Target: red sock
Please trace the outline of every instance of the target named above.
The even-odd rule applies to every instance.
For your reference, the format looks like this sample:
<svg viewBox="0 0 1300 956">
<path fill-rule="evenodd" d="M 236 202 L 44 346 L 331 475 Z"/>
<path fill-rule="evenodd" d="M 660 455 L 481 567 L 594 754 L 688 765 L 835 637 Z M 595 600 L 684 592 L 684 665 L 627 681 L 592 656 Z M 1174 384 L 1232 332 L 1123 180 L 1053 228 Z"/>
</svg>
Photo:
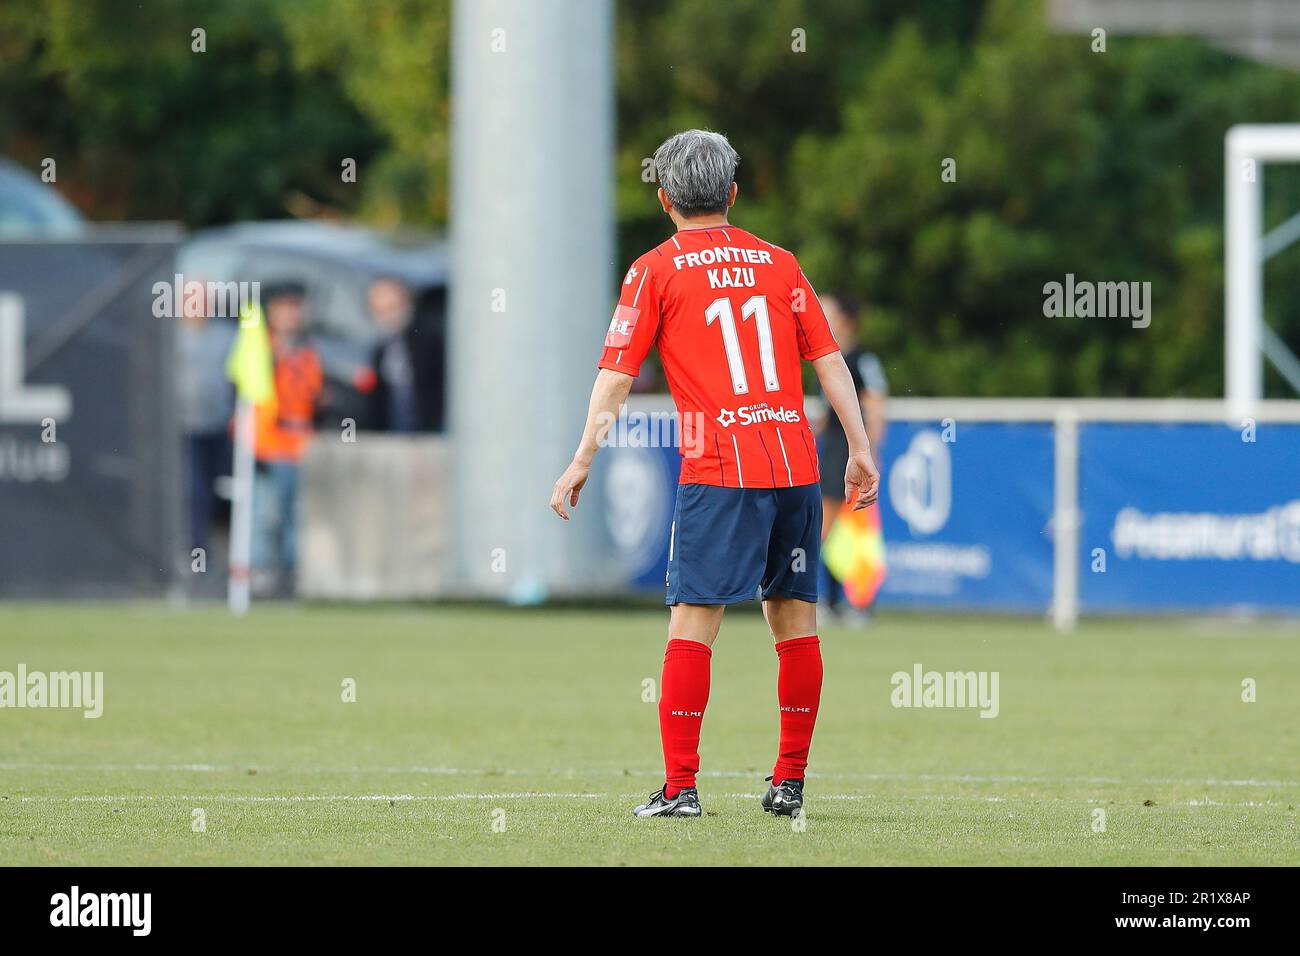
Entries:
<svg viewBox="0 0 1300 956">
<path fill-rule="evenodd" d="M 779 661 L 778 696 L 780 711 L 779 755 L 773 771 L 773 785 L 778 787 L 785 778 L 804 779 L 809 750 L 816 720 L 823 676 L 823 668 L 818 637 L 813 635 L 779 642 L 775 646 Z"/>
<path fill-rule="evenodd" d="M 672 638 L 667 644 L 660 686 L 659 715 L 666 770 L 665 797 L 671 799 L 682 789 L 694 787 L 699 767 L 698 745 L 703 714 L 709 699 L 711 648 L 701 642 Z"/>
</svg>

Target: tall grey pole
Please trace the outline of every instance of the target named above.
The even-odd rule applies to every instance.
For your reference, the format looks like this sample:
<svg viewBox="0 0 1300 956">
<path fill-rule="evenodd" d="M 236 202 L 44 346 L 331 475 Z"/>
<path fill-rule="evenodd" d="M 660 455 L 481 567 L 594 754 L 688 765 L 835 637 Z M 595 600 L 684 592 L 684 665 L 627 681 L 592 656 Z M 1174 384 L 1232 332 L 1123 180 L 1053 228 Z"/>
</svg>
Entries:
<svg viewBox="0 0 1300 956">
<path fill-rule="evenodd" d="M 552 486 L 577 444 L 598 356 L 613 303 L 613 14 L 608 0 L 457 0 L 453 9 L 451 222 L 452 254 L 449 416 L 453 443 L 454 587 L 459 593 L 530 601 L 548 595 L 600 591 L 616 579 L 598 486 L 589 488 L 570 523 L 561 522 L 547 507 Z"/>
</svg>

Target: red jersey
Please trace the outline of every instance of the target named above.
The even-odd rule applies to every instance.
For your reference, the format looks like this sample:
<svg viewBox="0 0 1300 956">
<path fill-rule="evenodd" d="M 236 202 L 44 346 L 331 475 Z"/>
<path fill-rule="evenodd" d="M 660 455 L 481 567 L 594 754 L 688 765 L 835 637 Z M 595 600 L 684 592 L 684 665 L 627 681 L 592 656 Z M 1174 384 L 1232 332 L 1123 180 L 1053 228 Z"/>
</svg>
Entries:
<svg viewBox="0 0 1300 956">
<path fill-rule="evenodd" d="M 635 261 L 624 278 L 619 301 L 610 324 L 599 366 L 636 376 L 652 345 L 657 348 L 681 421 L 681 482 L 732 487 L 767 488 L 811 484 L 820 480 L 814 440 L 804 409 L 800 360 L 812 360 L 839 350 L 817 298 L 792 253 L 730 225 L 682 230 Z"/>
</svg>

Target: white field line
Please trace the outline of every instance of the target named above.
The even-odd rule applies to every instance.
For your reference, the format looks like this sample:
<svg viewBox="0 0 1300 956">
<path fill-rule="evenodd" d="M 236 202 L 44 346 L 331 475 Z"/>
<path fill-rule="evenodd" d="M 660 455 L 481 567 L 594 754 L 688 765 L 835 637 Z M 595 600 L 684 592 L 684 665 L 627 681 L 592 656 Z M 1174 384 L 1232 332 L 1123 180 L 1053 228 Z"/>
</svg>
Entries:
<svg viewBox="0 0 1300 956">
<path fill-rule="evenodd" d="M 662 770 L 607 768 L 555 768 L 533 769 L 509 768 L 463 768 L 439 766 L 381 767 L 286 767 L 197 763 L 79 764 L 28 762 L 0 762 L 0 770 L 19 770 L 83 772 L 89 771 L 112 772 L 245 773 L 252 769 L 265 774 L 282 773 L 319 774 L 472 776 L 479 777 L 507 776 L 512 777 L 560 776 L 567 777 L 662 777 Z M 1283 788 L 1300 788 L 1300 781 L 1288 780 L 1213 778 L 1125 778 L 1105 776 L 1069 776 L 1057 777 L 1018 775 L 840 772 L 812 772 L 808 778 L 813 780 L 914 781 L 973 783 L 1116 785 Z M 761 770 L 747 771 L 703 770 L 700 777 L 756 779 L 764 775 Z"/>
<path fill-rule="evenodd" d="M 143 794 L 121 795 L 89 795 L 62 797 L 48 796 L 21 796 L 19 802 L 48 803 L 186 802 L 200 804 L 204 802 L 267 803 L 332 802 L 418 802 L 481 801 L 535 799 L 596 799 L 606 797 L 604 793 L 562 793 L 526 791 L 506 793 L 461 793 L 445 795 L 378 794 L 362 795 L 250 795 L 228 794 L 188 795 L 157 795 Z"/>
<path fill-rule="evenodd" d="M 444 795 L 380 794 L 351 795 L 337 794 L 248 795 L 242 794 L 136 794 L 122 795 L 20 796 L 17 802 L 47 804 L 185 803 L 195 805 L 210 803 L 289 804 L 298 803 L 364 803 L 496 801 L 548 799 L 603 799 L 611 795 L 603 793 L 521 791 L 496 793 L 460 793 Z M 1095 798 L 1033 798 L 1027 802 L 1024 798 L 1000 796 L 838 794 L 814 793 L 809 795 L 808 803 L 811 808 L 821 801 L 850 802 L 907 800 L 912 801 L 999 803 L 1043 802 L 1090 805 L 1108 803 Z M 1236 807 L 1259 808 L 1283 806 L 1281 801 L 1217 801 L 1203 798 L 1171 803 L 1173 807 Z M 758 800 L 755 793 L 735 792 L 712 795 L 716 799 Z"/>
<path fill-rule="evenodd" d="M 895 800 L 918 801 L 1010 803 L 1014 804 L 1050 802 L 1071 804 L 1102 805 L 1112 805 L 1112 801 L 1095 798 L 1013 797 L 990 795 L 986 796 L 927 794 L 888 795 L 870 794 L 823 794 L 814 791 L 808 795 L 807 802 L 810 807 L 821 801 L 878 801 L 886 802 Z M 1177 807 L 1244 807 L 1255 808 L 1289 806 L 1285 801 L 1218 801 L 1207 798 L 1173 802 L 1167 805 Z M 729 793 L 716 795 L 721 798 L 744 798 L 757 799 L 757 795 L 750 793 Z"/>
</svg>

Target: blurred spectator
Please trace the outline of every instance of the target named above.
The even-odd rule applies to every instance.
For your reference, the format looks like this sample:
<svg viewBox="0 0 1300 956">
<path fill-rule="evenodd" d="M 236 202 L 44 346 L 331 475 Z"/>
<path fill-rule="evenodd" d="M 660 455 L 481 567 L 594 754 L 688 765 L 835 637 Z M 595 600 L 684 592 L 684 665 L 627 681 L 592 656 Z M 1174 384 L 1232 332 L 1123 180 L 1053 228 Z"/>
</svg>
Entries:
<svg viewBox="0 0 1300 956">
<path fill-rule="evenodd" d="M 184 299 L 177 343 L 180 414 L 185 443 L 188 478 L 189 547 L 207 549 L 209 530 L 216 502 L 215 484 L 218 477 L 230 474 L 231 448 L 229 425 L 233 410 L 233 387 L 226 374 L 225 361 L 237 332 L 232 321 L 207 316 L 205 298 L 201 294 Z"/>
<path fill-rule="evenodd" d="M 371 359 L 376 374 L 376 385 L 372 392 L 369 420 L 373 428 L 394 432 L 442 430 L 444 349 L 446 345 L 429 318 L 441 318 L 441 313 L 419 322 L 410 288 L 399 279 L 386 276 L 374 280 L 367 292 L 367 310 L 381 337 Z"/>
<path fill-rule="evenodd" d="M 281 283 L 262 290 L 274 364 L 275 400 L 256 406 L 256 453 L 257 465 L 253 501 L 253 589 L 261 594 L 291 591 L 296 560 L 297 512 L 300 463 L 312 436 L 314 415 L 321 399 L 323 380 L 319 355 L 301 336 L 305 318 L 305 288 L 298 283 Z"/>
<path fill-rule="evenodd" d="M 372 320 L 380 332 L 381 338 L 372 359 L 377 376 L 376 386 L 373 392 L 372 420 L 376 427 L 386 431 L 411 432 L 421 428 L 416 381 L 417 376 L 411 339 L 413 304 L 409 290 L 401 281 L 390 277 L 382 277 L 372 282 L 367 293 L 367 307 Z"/>
<path fill-rule="evenodd" d="M 858 304 L 847 295 L 821 296 L 820 301 L 835 339 L 839 343 L 856 388 L 873 457 L 878 467 L 882 466 L 881 450 L 886 430 L 886 405 L 888 386 L 882 363 L 875 354 L 862 348 L 859 342 L 860 320 Z M 836 416 L 828 413 L 823 421 L 817 439 L 823 499 L 822 541 L 827 538 L 844 502 L 844 474 L 848 458 L 848 441 Z M 823 563 L 823 594 L 831 611 L 838 611 L 842 597 L 840 585 Z"/>
</svg>

